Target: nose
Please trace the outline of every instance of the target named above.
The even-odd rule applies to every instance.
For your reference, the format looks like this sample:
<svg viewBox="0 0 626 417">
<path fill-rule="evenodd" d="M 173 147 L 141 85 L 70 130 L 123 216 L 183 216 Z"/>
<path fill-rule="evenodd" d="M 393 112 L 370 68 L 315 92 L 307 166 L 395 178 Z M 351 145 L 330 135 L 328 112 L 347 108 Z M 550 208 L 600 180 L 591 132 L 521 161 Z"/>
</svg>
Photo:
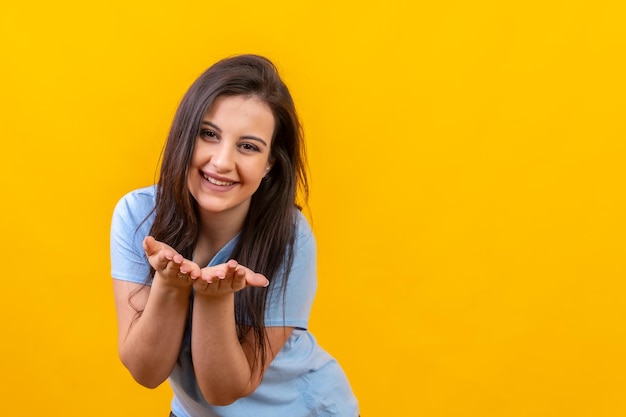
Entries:
<svg viewBox="0 0 626 417">
<path fill-rule="evenodd" d="M 233 148 L 226 143 L 226 141 L 221 141 L 217 146 L 213 147 L 213 152 L 211 156 L 210 163 L 215 169 L 218 172 L 227 172 L 233 169 L 234 165 L 235 157 L 235 153 Z"/>
</svg>

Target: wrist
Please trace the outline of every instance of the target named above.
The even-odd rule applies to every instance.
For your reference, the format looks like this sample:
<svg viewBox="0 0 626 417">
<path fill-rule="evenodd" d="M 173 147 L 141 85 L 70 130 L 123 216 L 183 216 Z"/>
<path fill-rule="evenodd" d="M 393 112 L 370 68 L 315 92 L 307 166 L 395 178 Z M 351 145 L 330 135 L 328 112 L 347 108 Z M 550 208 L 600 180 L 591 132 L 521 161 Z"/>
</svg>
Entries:
<svg viewBox="0 0 626 417">
<path fill-rule="evenodd" d="M 176 280 L 168 279 L 158 272 L 156 272 L 153 279 L 152 284 L 152 292 L 156 291 L 160 293 L 174 297 L 180 297 L 188 300 L 192 287 L 192 283 L 181 279 Z"/>
<path fill-rule="evenodd" d="M 196 291 L 194 293 L 194 310 L 198 309 L 206 312 L 210 310 L 208 314 L 213 315 L 223 313 L 232 313 L 234 310 L 234 293 L 218 294 L 208 294 Z"/>
</svg>

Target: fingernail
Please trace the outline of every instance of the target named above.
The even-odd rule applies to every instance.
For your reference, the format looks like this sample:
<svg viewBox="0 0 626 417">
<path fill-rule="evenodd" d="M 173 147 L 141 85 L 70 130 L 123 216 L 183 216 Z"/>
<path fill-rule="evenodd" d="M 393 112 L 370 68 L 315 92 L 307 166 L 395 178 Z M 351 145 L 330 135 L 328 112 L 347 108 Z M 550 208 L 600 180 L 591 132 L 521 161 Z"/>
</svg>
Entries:
<svg viewBox="0 0 626 417">
<path fill-rule="evenodd" d="M 270 281 L 266 278 L 267 283 L 262 287 L 266 288 L 270 285 Z"/>
</svg>

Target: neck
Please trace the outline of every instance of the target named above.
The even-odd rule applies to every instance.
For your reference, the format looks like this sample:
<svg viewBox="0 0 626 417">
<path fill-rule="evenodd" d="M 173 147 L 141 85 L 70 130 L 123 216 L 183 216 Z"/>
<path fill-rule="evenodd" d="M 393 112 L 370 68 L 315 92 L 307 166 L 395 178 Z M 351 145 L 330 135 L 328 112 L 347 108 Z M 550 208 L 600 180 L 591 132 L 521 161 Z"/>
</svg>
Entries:
<svg viewBox="0 0 626 417">
<path fill-rule="evenodd" d="M 233 216 L 233 213 L 226 212 L 214 213 L 207 213 L 205 212 L 200 214 L 200 227 L 199 234 L 194 253 L 194 261 L 202 267 L 207 265 L 220 249 L 241 231 L 246 216 Z"/>
</svg>

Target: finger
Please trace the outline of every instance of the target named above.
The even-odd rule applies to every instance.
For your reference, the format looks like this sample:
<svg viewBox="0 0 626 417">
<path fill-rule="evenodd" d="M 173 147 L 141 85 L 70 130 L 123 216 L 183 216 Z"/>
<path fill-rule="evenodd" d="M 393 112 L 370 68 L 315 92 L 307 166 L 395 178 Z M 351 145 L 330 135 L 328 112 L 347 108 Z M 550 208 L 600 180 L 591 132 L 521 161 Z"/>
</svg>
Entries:
<svg viewBox="0 0 626 417">
<path fill-rule="evenodd" d="M 213 267 L 208 267 L 201 269 L 200 279 L 209 283 L 222 279 L 224 279 L 225 275 L 224 271 L 222 269 Z"/>
<path fill-rule="evenodd" d="M 184 275 L 188 275 L 192 279 L 198 279 L 201 275 L 201 271 L 199 267 L 195 262 L 183 259 L 179 267 L 179 272 Z"/>
<path fill-rule="evenodd" d="M 163 270 L 167 268 L 173 256 L 172 252 L 169 248 L 163 249 L 164 245 L 149 236 L 144 239 L 143 244 L 144 249 L 149 262 L 152 267 L 156 270 Z"/>
<path fill-rule="evenodd" d="M 231 288 L 235 291 L 241 290 L 241 289 L 245 288 L 246 284 L 246 274 L 249 272 L 245 270 L 247 269 L 242 267 L 237 267 L 233 274 L 233 278 L 231 284 Z"/>
<path fill-rule="evenodd" d="M 157 253 L 160 247 L 159 246 L 157 241 L 151 236 L 146 236 L 143 241 L 143 248 L 147 256 L 151 256 Z"/>
<path fill-rule="evenodd" d="M 179 259 L 178 264 L 183 258 L 179 254 L 167 245 L 155 239 L 151 236 L 145 236 L 143 243 L 143 247 L 146 254 L 149 257 L 159 254 L 161 251 L 163 257 L 168 260 L 172 260 L 175 258 Z"/>
<path fill-rule="evenodd" d="M 225 278 L 234 278 L 239 265 L 237 261 L 232 259 L 225 264 L 224 275 Z"/>
<path fill-rule="evenodd" d="M 246 285 L 250 286 L 261 287 L 269 287 L 270 281 L 262 274 L 253 272 L 253 271 L 245 267 L 240 266 L 241 270 L 245 271 L 245 277 Z"/>
<path fill-rule="evenodd" d="M 196 279 L 198 280 L 193 281 L 193 287 L 196 292 L 200 294 L 208 294 L 210 290 L 212 293 L 214 288 L 214 286 L 219 285 L 218 283 L 213 283 L 213 284 L 201 279 Z"/>
</svg>

